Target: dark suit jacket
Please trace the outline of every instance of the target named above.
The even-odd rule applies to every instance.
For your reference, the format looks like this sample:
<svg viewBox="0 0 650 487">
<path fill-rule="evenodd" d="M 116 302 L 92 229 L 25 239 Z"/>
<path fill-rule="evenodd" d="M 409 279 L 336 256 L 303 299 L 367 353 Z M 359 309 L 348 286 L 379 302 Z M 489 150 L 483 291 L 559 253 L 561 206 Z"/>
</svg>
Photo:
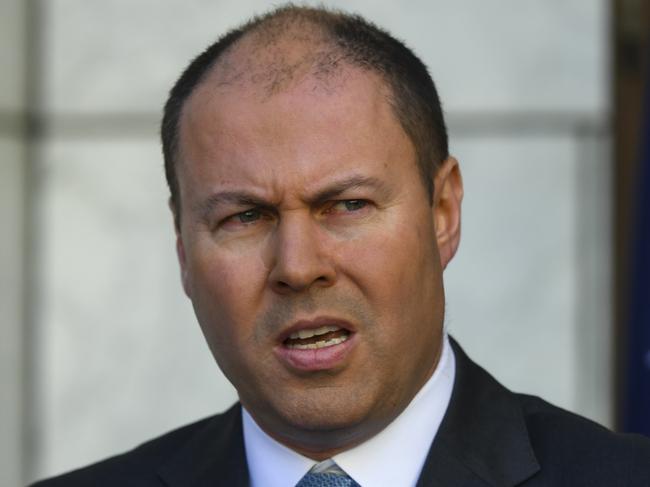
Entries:
<svg viewBox="0 0 650 487">
<path fill-rule="evenodd" d="M 462 487 L 485 486 L 650 487 L 650 440 L 639 436 L 615 434 L 588 420 L 553 406 L 536 397 L 511 393 L 467 357 L 457 344 L 453 343 L 456 359 L 456 378 L 450 405 L 430 450 L 417 486 Z M 179 429 L 144 444 L 129 452 L 62 476 L 35 484 L 35 487 L 82 486 L 156 487 L 248 486 L 248 475 L 242 433 L 240 406 L 236 405 L 226 412 Z"/>
</svg>

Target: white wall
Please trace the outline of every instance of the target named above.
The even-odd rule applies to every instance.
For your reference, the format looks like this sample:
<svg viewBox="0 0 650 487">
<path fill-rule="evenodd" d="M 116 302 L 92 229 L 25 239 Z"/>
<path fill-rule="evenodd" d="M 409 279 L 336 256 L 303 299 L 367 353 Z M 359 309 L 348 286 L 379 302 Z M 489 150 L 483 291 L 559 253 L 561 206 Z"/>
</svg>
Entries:
<svg viewBox="0 0 650 487">
<path fill-rule="evenodd" d="M 32 361 L 38 373 L 34 397 L 40 454 L 33 458 L 30 478 L 53 474 L 134 446 L 153 435 L 226 407 L 236 396 L 212 361 L 178 281 L 156 126 L 166 92 L 188 60 L 227 28 L 270 5 L 261 1 L 126 1 L 53 0 L 44 3 L 43 108 L 52 125 L 40 148 L 38 214 L 32 224 L 38 235 L 38 276 L 35 303 L 38 339 Z M 607 16 L 605 0 L 503 0 L 495 3 L 476 0 L 325 2 L 360 12 L 405 40 L 424 58 L 437 82 L 450 123 L 452 151 L 460 158 L 467 189 L 461 250 L 446 275 L 449 327 L 469 353 L 510 387 L 543 395 L 556 403 L 608 424 L 611 414 L 609 334 L 609 205 L 607 143 Z"/>
</svg>

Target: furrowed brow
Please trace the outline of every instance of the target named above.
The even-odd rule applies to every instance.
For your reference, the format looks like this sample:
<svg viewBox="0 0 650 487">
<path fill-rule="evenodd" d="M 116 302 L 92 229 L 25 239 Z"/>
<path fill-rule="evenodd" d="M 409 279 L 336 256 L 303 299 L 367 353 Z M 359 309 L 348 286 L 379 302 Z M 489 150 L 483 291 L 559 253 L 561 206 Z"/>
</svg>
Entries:
<svg viewBox="0 0 650 487">
<path fill-rule="evenodd" d="M 224 192 L 215 193 L 195 205 L 194 210 L 201 218 L 205 219 L 220 206 L 227 205 L 241 207 L 252 207 L 271 208 L 273 205 L 268 201 L 246 192 L 236 191 L 222 191 Z"/>
<path fill-rule="evenodd" d="M 380 191 L 381 196 L 387 196 L 389 192 L 384 183 L 377 178 L 358 175 L 355 175 L 335 182 L 318 191 L 316 194 L 309 198 L 309 202 L 312 204 L 324 203 L 330 200 L 338 197 L 348 190 L 366 187 Z"/>
<path fill-rule="evenodd" d="M 203 220 L 208 220 L 210 215 L 220 206 L 253 207 L 262 208 L 272 210 L 276 206 L 271 202 L 245 191 L 222 191 L 209 196 L 204 200 L 196 204 L 193 208 L 194 212 Z M 389 192 L 384 183 L 377 178 L 358 175 L 354 175 L 338 181 L 333 182 L 317 192 L 312 196 L 307 198 L 307 202 L 312 205 L 318 205 L 338 197 L 345 192 L 352 189 L 367 187 L 379 191 L 382 198 L 388 196 Z"/>
</svg>

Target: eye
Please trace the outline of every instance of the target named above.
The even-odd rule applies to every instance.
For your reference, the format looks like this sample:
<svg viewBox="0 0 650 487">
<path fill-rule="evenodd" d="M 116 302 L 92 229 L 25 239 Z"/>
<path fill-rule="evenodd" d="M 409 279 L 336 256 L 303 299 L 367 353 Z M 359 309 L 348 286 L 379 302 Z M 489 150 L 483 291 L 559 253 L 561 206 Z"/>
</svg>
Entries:
<svg viewBox="0 0 650 487">
<path fill-rule="evenodd" d="M 236 220 L 241 223 L 251 223 L 256 221 L 261 218 L 261 211 L 254 209 L 250 209 L 235 215 L 231 218 Z"/>
<path fill-rule="evenodd" d="M 368 202 L 364 200 L 356 199 L 352 199 L 350 200 L 344 200 L 337 202 L 332 206 L 332 210 L 336 211 L 353 212 L 358 211 L 362 209 L 367 206 Z"/>
<path fill-rule="evenodd" d="M 260 221 L 266 219 L 267 216 L 262 209 L 256 208 L 250 208 L 250 209 L 234 214 L 224 219 L 219 223 L 219 227 L 225 229 L 233 231 L 234 230 L 242 230 L 248 226 L 255 225 Z"/>
</svg>

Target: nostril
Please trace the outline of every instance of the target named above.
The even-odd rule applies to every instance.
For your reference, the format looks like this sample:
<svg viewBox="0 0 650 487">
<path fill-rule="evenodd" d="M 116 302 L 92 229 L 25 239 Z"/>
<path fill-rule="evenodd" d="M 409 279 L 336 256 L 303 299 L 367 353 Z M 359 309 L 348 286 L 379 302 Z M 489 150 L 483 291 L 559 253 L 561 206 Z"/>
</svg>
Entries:
<svg viewBox="0 0 650 487">
<path fill-rule="evenodd" d="M 274 290 L 279 293 L 296 292 L 300 292 L 315 287 L 323 287 L 330 286 L 334 281 L 333 277 L 331 277 L 325 274 L 321 274 L 314 277 L 306 275 L 302 276 L 294 276 L 288 279 L 286 277 L 271 280 L 271 285 Z"/>
<path fill-rule="evenodd" d="M 278 281 L 274 284 L 276 284 L 276 286 L 282 289 L 288 289 L 292 287 L 284 281 Z"/>
</svg>

